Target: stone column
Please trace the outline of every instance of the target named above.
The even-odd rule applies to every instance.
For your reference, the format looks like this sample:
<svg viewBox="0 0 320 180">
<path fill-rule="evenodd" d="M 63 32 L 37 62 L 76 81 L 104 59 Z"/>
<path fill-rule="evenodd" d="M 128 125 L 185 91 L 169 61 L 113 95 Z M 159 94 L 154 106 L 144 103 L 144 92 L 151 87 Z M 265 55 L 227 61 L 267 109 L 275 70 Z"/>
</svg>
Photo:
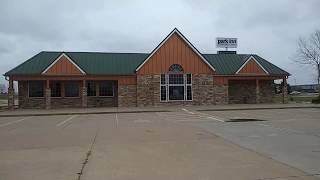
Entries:
<svg viewBox="0 0 320 180">
<path fill-rule="evenodd" d="M 259 104 L 260 102 L 260 88 L 259 81 L 260 80 L 256 79 L 256 103 Z"/>
<path fill-rule="evenodd" d="M 282 101 L 283 99 L 283 104 L 289 103 L 288 102 L 288 96 L 287 83 L 286 78 L 287 77 L 283 78 L 283 85 L 282 92 L 283 98 Z"/>
<path fill-rule="evenodd" d="M 49 84 L 50 84 L 49 80 L 46 80 L 45 96 L 45 104 L 46 102 L 45 107 L 47 109 L 51 109 L 51 89 Z"/>
<path fill-rule="evenodd" d="M 10 77 L 9 81 L 8 94 L 8 109 L 10 110 L 14 110 L 14 90 L 13 85 L 13 81 Z"/>
<path fill-rule="evenodd" d="M 85 108 L 87 107 L 87 93 L 86 80 L 83 80 L 82 83 L 82 107 Z"/>
</svg>

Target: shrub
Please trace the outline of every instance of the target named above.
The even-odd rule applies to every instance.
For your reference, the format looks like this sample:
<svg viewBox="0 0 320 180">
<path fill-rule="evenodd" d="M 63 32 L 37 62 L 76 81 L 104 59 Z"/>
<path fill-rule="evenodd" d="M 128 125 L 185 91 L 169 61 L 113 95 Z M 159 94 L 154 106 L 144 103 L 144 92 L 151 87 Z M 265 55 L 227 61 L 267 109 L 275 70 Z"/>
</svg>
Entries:
<svg viewBox="0 0 320 180">
<path fill-rule="evenodd" d="M 320 95 L 314 99 L 312 99 L 312 103 L 319 104 L 320 104 Z"/>
</svg>

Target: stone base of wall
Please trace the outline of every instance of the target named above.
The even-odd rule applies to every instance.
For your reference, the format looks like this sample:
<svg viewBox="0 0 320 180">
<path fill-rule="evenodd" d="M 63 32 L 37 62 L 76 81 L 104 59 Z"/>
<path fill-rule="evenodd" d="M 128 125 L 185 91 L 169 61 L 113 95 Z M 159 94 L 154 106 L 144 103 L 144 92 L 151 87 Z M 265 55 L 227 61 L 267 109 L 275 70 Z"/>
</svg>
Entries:
<svg viewBox="0 0 320 180">
<path fill-rule="evenodd" d="M 37 109 L 44 109 L 46 106 L 46 101 L 45 97 L 39 97 L 29 98 L 28 95 L 28 83 L 25 81 L 19 81 L 18 84 L 18 92 L 19 92 L 18 96 L 19 108 L 23 108 L 30 109 L 28 108 Z"/>
<path fill-rule="evenodd" d="M 260 97 L 260 103 L 272 103 L 275 95 L 274 83 L 273 80 L 260 80 L 259 83 L 260 95 L 259 93 Z"/>
<path fill-rule="evenodd" d="M 118 87 L 118 106 L 121 107 L 132 107 L 137 106 L 137 86 L 135 85 L 123 85 L 119 84 Z"/>
<path fill-rule="evenodd" d="M 51 100 L 51 107 L 52 109 L 57 108 L 63 108 L 78 107 L 82 107 L 82 101 L 81 97 L 52 97 Z"/>
<path fill-rule="evenodd" d="M 113 107 L 117 105 L 116 102 L 116 98 L 114 97 L 93 97 L 89 96 L 88 98 L 87 96 L 87 107 Z"/>
<path fill-rule="evenodd" d="M 229 97 L 229 103 L 232 104 L 252 104 L 256 103 L 256 81 L 254 80 L 230 80 L 229 83 L 228 93 Z"/>
<path fill-rule="evenodd" d="M 192 82 L 193 100 L 193 104 L 196 105 L 210 105 L 215 104 L 214 94 L 214 90 L 213 77 L 211 74 L 193 74 L 192 77 Z"/>
<path fill-rule="evenodd" d="M 228 85 L 219 84 L 221 85 L 215 84 L 213 90 L 214 88 L 214 104 L 219 105 L 228 104 Z"/>
<path fill-rule="evenodd" d="M 137 94 L 136 100 L 137 98 L 137 106 L 153 106 L 154 104 L 154 90 L 155 90 L 159 91 L 160 85 L 161 84 L 158 84 L 158 88 L 154 87 L 154 84 L 156 84 L 152 81 L 160 81 L 159 77 L 158 75 L 158 80 L 155 80 L 154 75 L 137 75 Z M 159 101 L 160 103 L 160 100 Z"/>
</svg>

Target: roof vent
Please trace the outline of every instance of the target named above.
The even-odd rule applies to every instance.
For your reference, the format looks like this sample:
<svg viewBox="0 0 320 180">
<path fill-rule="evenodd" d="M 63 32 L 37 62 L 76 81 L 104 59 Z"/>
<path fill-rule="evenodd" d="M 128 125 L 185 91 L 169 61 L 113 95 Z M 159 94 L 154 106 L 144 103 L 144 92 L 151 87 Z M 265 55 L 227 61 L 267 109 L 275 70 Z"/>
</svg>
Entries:
<svg viewBox="0 0 320 180">
<path fill-rule="evenodd" d="M 237 52 L 235 51 L 218 51 L 218 54 L 237 54 Z"/>
</svg>

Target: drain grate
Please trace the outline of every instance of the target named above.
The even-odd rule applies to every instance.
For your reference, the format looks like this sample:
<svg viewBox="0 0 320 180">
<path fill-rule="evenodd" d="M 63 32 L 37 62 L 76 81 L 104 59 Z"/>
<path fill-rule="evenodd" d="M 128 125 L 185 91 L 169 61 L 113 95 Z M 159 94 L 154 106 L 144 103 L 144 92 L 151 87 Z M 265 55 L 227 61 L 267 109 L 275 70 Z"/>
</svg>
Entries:
<svg viewBox="0 0 320 180">
<path fill-rule="evenodd" d="M 260 119 L 248 118 L 233 118 L 224 122 L 248 122 L 263 121 L 267 121 L 265 120 Z"/>
</svg>

